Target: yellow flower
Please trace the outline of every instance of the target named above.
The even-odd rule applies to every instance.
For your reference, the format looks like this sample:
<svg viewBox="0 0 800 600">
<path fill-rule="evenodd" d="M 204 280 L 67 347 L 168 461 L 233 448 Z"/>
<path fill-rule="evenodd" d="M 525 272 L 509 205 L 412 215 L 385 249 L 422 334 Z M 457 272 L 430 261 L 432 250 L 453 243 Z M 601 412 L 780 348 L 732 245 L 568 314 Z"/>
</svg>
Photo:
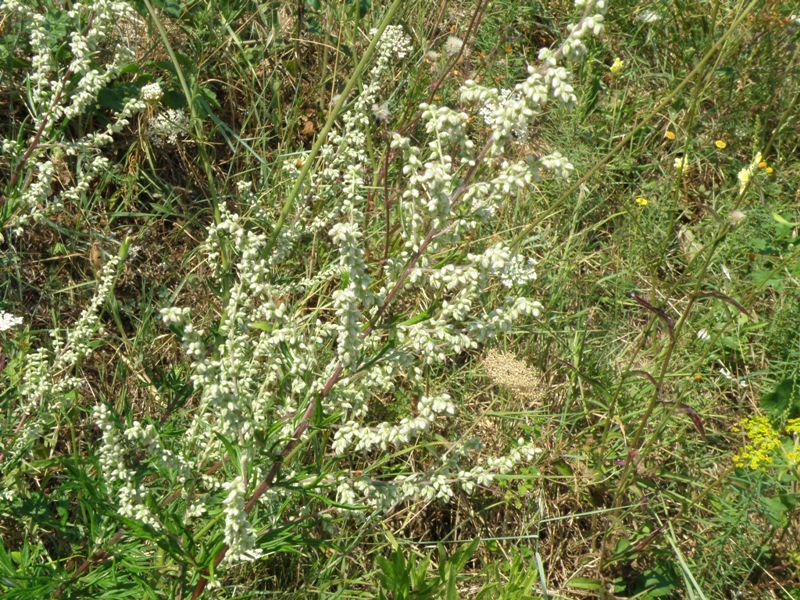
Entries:
<svg viewBox="0 0 800 600">
<path fill-rule="evenodd" d="M 752 174 L 750 167 L 746 167 L 741 169 L 737 175 L 740 184 L 739 193 L 742 194 L 745 190 L 751 178 Z"/>
<path fill-rule="evenodd" d="M 511 45 L 509 44 L 504 47 L 504 51 L 507 55 L 512 53 L 513 49 Z"/>
<path fill-rule="evenodd" d="M 635 201 L 638 205 L 643 207 L 648 205 L 649 201 L 645 197 L 641 196 L 635 198 Z"/>
<path fill-rule="evenodd" d="M 719 139 L 714 142 L 715 146 L 719 149 L 725 149 L 727 146 L 727 142 L 721 139 Z"/>
<path fill-rule="evenodd" d="M 616 57 L 613 62 L 614 63 L 610 66 L 610 70 L 613 75 L 617 75 L 624 67 L 624 61 L 618 57 Z"/>
<path fill-rule="evenodd" d="M 766 417 L 758 416 L 751 418 L 746 418 L 741 421 L 740 426 L 748 441 L 740 451 L 731 458 L 737 467 L 747 467 L 753 470 L 760 470 L 773 463 L 775 453 L 781 446 L 781 439 L 779 434 L 772 426 Z"/>
<path fill-rule="evenodd" d="M 674 159 L 673 165 L 675 169 L 684 173 L 688 172 L 689 168 L 688 158 L 685 156 L 681 156 L 683 157 L 678 157 Z"/>
<path fill-rule="evenodd" d="M 769 166 L 767 166 L 766 169 L 766 173 L 771 174 L 775 171 L 774 170 L 773 167 Z"/>
<path fill-rule="evenodd" d="M 758 163 L 758 167 L 763 169 L 767 167 L 767 165 L 766 161 L 761 161 L 759 162 Z"/>
<path fill-rule="evenodd" d="M 676 139 L 676 135 L 673 131 L 668 129 L 663 136 L 667 139 L 671 141 Z"/>
<path fill-rule="evenodd" d="M 694 376 L 694 381 L 697 382 L 698 382 L 702 381 L 702 374 L 700 373 L 695 373 Z"/>
</svg>

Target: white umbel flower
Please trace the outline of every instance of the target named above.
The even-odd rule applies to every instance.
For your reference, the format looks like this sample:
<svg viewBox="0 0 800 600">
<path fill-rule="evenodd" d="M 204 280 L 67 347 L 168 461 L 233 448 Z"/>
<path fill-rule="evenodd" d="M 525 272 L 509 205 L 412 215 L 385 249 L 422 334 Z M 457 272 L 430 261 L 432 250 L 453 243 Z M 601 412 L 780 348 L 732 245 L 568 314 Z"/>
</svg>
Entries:
<svg viewBox="0 0 800 600">
<path fill-rule="evenodd" d="M 189 117 L 185 110 L 172 109 L 168 109 L 158 114 L 149 124 L 148 133 L 150 138 L 154 145 L 159 147 L 167 145 L 175 146 L 180 142 L 186 141 L 189 131 Z"/>
<path fill-rule="evenodd" d="M 23 321 L 22 317 L 19 317 L 11 314 L 4 311 L 0 311 L 0 331 L 6 331 L 14 327 L 21 325 Z"/>
<path fill-rule="evenodd" d="M 154 82 L 146 85 L 141 88 L 141 96 L 144 101 L 154 103 L 159 101 L 163 95 L 163 90 L 158 82 Z"/>
</svg>

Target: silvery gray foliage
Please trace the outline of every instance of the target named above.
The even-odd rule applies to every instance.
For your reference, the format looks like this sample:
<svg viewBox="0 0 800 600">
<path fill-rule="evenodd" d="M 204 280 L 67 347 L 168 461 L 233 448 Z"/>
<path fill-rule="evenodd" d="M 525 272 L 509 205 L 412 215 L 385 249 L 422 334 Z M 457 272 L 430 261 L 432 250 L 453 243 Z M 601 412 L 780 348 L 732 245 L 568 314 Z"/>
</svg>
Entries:
<svg viewBox="0 0 800 600">
<path fill-rule="evenodd" d="M 462 87 L 460 108 L 428 104 L 420 105 L 422 142 L 394 134 L 390 143 L 403 165 L 399 177 L 398 234 L 385 261 L 370 259 L 365 213 L 375 172 L 366 145 L 372 114 L 395 62 L 410 53 L 410 41 L 400 27 L 388 27 L 381 38 L 377 59 L 361 91 L 327 141 L 282 230 L 265 232 L 258 224 L 274 222 L 273 210 L 261 203 L 249 183 L 241 182 L 238 190 L 249 218 L 221 205 L 219 221 L 210 227 L 204 249 L 221 287 L 228 290 L 214 332 L 199 329 L 190 307 L 167 307 L 162 312 L 163 321 L 180 334 L 197 398 L 185 436 L 170 439 L 169 460 L 164 459 L 166 441 L 137 423 L 118 435 L 109 413 L 99 408 L 96 417 L 103 430 L 103 465 L 111 486 L 131 488 L 131 474 L 117 458 L 125 442 L 139 441 L 156 467 L 181 480 L 187 519 L 197 517 L 221 492 L 229 561 L 256 559 L 260 554 L 245 506 L 257 483 L 276 484 L 269 494 L 254 496 L 266 506 L 282 496 L 280 483 L 300 476 L 302 464 L 284 465 L 298 471 L 278 474 L 275 449 L 291 449 L 311 436 L 308 422 L 316 413 L 329 429 L 328 455 L 337 469 L 312 483 L 320 493 L 334 488 L 336 499 L 354 513 L 387 509 L 400 502 L 450 500 L 458 485 L 468 493 L 538 456 L 535 442 L 522 439 L 504 455 L 473 460 L 474 440 L 452 442 L 449 451 L 422 472 L 399 474 L 377 467 L 352 470 L 356 457 L 368 463 L 378 450 L 412 455 L 414 446 L 460 412 L 455 390 L 443 389 L 435 377 L 460 354 L 486 345 L 524 320 L 540 317 L 542 306 L 528 295 L 536 279 L 535 262 L 499 240 L 478 244 L 472 234 L 492 224 L 500 207 L 516 194 L 525 194 L 544 173 L 568 177 L 573 166 L 558 152 L 539 158 L 511 158 L 516 132 L 525 131 L 531 119 L 545 111 L 549 103 L 575 104 L 570 73 L 561 62 L 581 58 L 585 36 L 601 32 L 605 1 L 578 0 L 583 16 L 559 49 L 542 49 L 539 65 L 530 67 L 528 77 L 509 91 L 490 88 L 469 81 Z M 126 491 L 124 513 L 159 527 L 156 517 L 140 508 L 148 485 L 140 481 L 132 494 Z M 397 421 L 378 419 L 380 403 L 403 397 L 413 399 L 411 413 Z M 491 129 L 484 140 L 470 137 L 469 122 L 478 113 Z M 314 262 L 299 261 L 296 254 L 301 240 L 314 239 Z M 226 468 L 207 474 L 202 467 L 232 460 L 235 476 Z M 225 444 L 237 448 L 232 458 Z"/>
</svg>

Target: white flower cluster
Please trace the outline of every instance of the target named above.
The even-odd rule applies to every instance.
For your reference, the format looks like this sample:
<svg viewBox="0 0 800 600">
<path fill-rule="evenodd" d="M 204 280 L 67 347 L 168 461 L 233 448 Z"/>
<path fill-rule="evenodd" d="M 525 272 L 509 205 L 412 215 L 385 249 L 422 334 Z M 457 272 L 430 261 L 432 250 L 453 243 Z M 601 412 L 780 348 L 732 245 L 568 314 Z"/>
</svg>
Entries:
<svg viewBox="0 0 800 600">
<path fill-rule="evenodd" d="M 541 65 L 538 69 L 532 65 L 528 67 L 529 77 L 511 89 L 498 89 L 484 87 L 471 80 L 466 81 L 461 92 L 462 101 L 478 103 L 480 115 L 491 130 L 493 144 L 490 150 L 490 155 L 502 155 L 506 144 L 510 139 L 519 139 L 526 134 L 529 121 L 544 109 L 547 100 L 551 97 L 571 108 L 577 101 L 572 83 L 572 73 L 563 66 L 559 66 L 559 60 L 563 57 L 569 60 L 578 60 L 586 54 L 585 40 L 590 35 L 599 35 L 604 30 L 604 15 L 607 9 L 605 0 L 576 0 L 575 6 L 583 10 L 583 17 L 578 23 L 571 26 L 568 36 L 559 49 L 541 48 L 538 55 Z"/>
<path fill-rule="evenodd" d="M 66 122 L 81 115 L 95 102 L 100 91 L 109 84 L 128 60 L 130 54 L 124 46 L 114 47 L 110 63 L 98 66 L 94 63 L 107 54 L 107 44 L 119 20 L 135 14 L 129 3 L 113 0 L 98 0 L 91 2 L 74 2 L 65 14 L 70 23 L 66 28 L 71 33 L 64 41 L 69 49 L 70 60 L 62 65 L 55 52 L 60 45 L 51 39 L 53 35 L 44 16 L 14 0 L 8 0 L 0 6 L 0 11 L 14 16 L 27 28 L 32 52 L 31 67 L 26 83 L 30 90 L 28 107 L 34 130 L 27 141 L 27 148 L 10 140 L 2 140 L 2 147 L 12 160 L 12 168 L 19 171 L 13 181 L 21 183 L 9 196 L 16 233 L 20 234 L 27 223 L 40 220 L 62 207 L 65 201 L 74 201 L 87 192 L 93 179 L 109 168 L 109 161 L 100 155 L 101 148 L 111 142 L 114 135 L 128 125 L 132 116 L 146 106 L 139 98 L 132 98 L 102 131 L 90 133 L 77 140 L 66 139 Z M 53 184 L 57 162 L 63 163 L 63 156 L 74 159 L 76 167 L 72 186 L 54 195 Z M 24 152 L 26 161 L 20 162 Z"/>
<path fill-rule="evenodd" d="M 152 103 L 156 103 L 163 97 L 163 90 L 158 82 L 154 82 L 143 86 L 140 91 L 141 97 L 145 102 Z"/>
<path fill-rule="evenodd" d="M 2 456 L 12 461 L 29 453 L 31 445 L 49 432 L 65 410 L 69 409 L 69 392 L 81 386 L 82 379 L 73 372 L 81 360 L 92 352 L 92 341 L 98 328 L 100 307 L 111 289 L 120 259 L 116 257 L 109 260 L 100 274 L 99 282 L 90 303 L 83 311 L 73 327 L 65 332 L 51 329 L 52 348 L 43 346 L 25 356 L 25 360 L 18 404 L 12 409 L 19 424 L 10 452 Z M 14 326 L 21 323 L 21 319 L 1 312 L 3 324 Z"/>
<path fill-rule="evenodd" d="M 353 363 L 362 351 L 359 326 L 365 312 L 375 304 L 376 299 L 370 288 L 371 280 L 364 261 L 363 242 L 359 225 L 363 220 L 362 208 L 366 199 L 365 175 L 370 172 L 370 159 L 366 135 L 370 122 L 370 118 L 384 79 L 390 70 L 392 63 L 405 57 L 411 50 L 410 39 L 399 26 L 387 26 L 378 45 L 376 62 L 370 70 L 365 85 L 351 109 L 343 115 L 341 131 L 332 134 L 320 153 L 321 171 L 312 175 L 308 202 L 313 205 L 329 205 L 335 200 L 334 208 L 312 224 L 312 229 L 325 229 L 339 251 L 338 267 L 347 275 L 347 285 L 335 293 L 333 299 L 338 322 L 337 328 L 338 358 L 345 366 Z"/>
<path fill-rule="evenodd" d="M 410 39 L 399 26 L 388 26 L 384 31 L 378 46 L 376 59 L 366 78 L 366 83 L 350 109 L 342 117 L 341 130 L 332 132 L 320 152 L 319 159 L 320 169 L 311 174 L 307 201 L 313 206 L 328 205 L 335 199 L 335 205 L 332 210 L 314 221 L 314 229 L 327 230 L 343 215 L 351 222 L 359 220 L 365 194 L 363 178 L 371 169 L 366 133 L 370 123 L 370 116 L 373 112 L 373 106 L 377 105 L 383 81 L 391 70 L 392 63 L 405 57 L 411 50 Z M 381 111 L 389 112 L 389 103 L 386 99 L 381 104 Z"/>
<path fill-rule="evenodd" d="M 43 125 L 49 130 L 62 118 L 73 118 L 81 114 L 96 98 L 98 93 L 111 79 L 129 56 L 127 49 L 123 47 L 117 48 L 112 62 L 104 68 L 95 68 L 92 63 L 100 51 L 101 44 L 110 36 L 118 20 L 133 13 L 132 7 L 125 2 L 113 0 L 94 0 L 90 2 L 74 2 L 66 14 L 74 26 L 70 31 L 68 45 L 72 58 L 64 70 L 58 68 L 48 33 L 48 25 L 45 16 L 35 12 L 17 0 L 6 0 L 1 8 L 5 13 L 14 15 L 27 24 L 33 53 L 32 68 L 28 80 L 33 87 L 30 107 L 36 127 Z M 65 90 L 73 80 L 75 84 L 66 95 Z M 89 23 L 85 32 L 81 28 L 81 23 Z"/>
<path fill-rule="evenodd" d="M 349 421 L 341 425 L 334 435 L 334 441 L 331 447 L 335 453 L 340 455 L 350 448 L 355 451 L 369 451 L 375 448 L 385 450 L 389 447 L 407 443 L 429 429 L 439 415 L 454 416 L 456 409 L 449 395 L 443 394 L 439 396 L 424 396 L 420 399 L 416 417 L 404 417 L 397 423 L 383 422 L 379 424 L 365 426 L 356 421 Z"/>
<path fill-rule="evenodd" d="M 46 414 L 51 414 L 63 404 L 65 392 L 77 386 L 80 382 L 79 377 L 69 374 L 77 362 L 92 352 L 91 343 L 98 325 L 100 309 L 113 286 L 120 259 L 114 256 L 107 261 L 100 275 L 97 287 L 88 306 L 84 308 L 76 323 L 62 335 L 58 330 L 51 330 L 52 348 L 43 347 L 31 353 L 26 359 L 26 367 L 23 377 L 21 411 L 23 415 L 39 414 L 44 410 Z"/>
<path fill-rule="evenodd" d="M 578 23 L 574 24 L 570 27 L 570 32 L 563 45 L 563 52 L 566 57 L 571 60 L 578 60 L 586 54 L 586 48 L 583 40 L 589 35 L 599 36 L 604 31 L 604 15 L 607 9 L 606 0 L 576 0 L 575 3 L 576 8 L 582 9 L 584 13 L 583 17 Z"/>
<path fill-rule="evenodd" d="M 531 462 L 543 451 L 538 447 L 520 439 L 517 446 L 512 449 L 507 456 L 495 457 L 489 457 L 484 464 L 476 466 L 469 470 L 459 471 L 458 479 L 466 493 L 471 494 L 477 486 L 488 486 L 495 480 L 498 474 L 504 474 L 512 472 L 518 465 Z"/>
<path fill-rule="evenodd" d="M 455 491 L 454 486 L 458 486 L 471 495 L 477 487 L 488 487 L 495 481 L 498 475 L 508 474 L 520 465 L 532 462 L 543 451 L 535 445 L 520 440 L 507 456 L 491 457 L 482 463 L 470 469 L 457 469 L 447 464 L 432 474 L 424 475 L 417 473 L 396 477 L 390 482 L 376 480 L 363 477 L 349 479 L 344 476 L 340 477 L 337 487 L 337 501 L 347 509 L 353 510 L 354 517 L 359 515 L 358 508 L 365 506 L 376 511 L 385 511 L 400 503 L 408 501 L 417 501 L 430 502 L 436 500 L 449 501 L 453 498 Z"/>
<path fill-rule="evenodd" d="M 183 486 L 192 478 L 193 472 L 192 465 L 180 456 L 170 450 L 163 447 L 155 428 L 152 424 L 144 426 L 138 421 L 133 421 L 132 425 L 124 431 L 124 436 L 129 442 L 136 443 L 137 447 L 145 450 L 149 458 L 156 461 L 160 467 L 175 473 L 177 485 Z"/>
<path fill-rule="evenodd" d="M 223 503 L 225 519 L 224 532 L 224 539 L 229 548 L 225 559 L 232 562 L 254 561 L 261 557 L 262 551 L 255 546 L 256 539 L 255 534 L 244 512 L 246 488 L 243 478 L 239 476 L 224 485 L 228 493 Z"/>
<path fill-rule="evenodd" d="M 386 206 L 386 257 L 377 259 L 368 219 L 383 197 L 371 196 L 377 172 L 368 151 L 372 112 L 394 62 L 410 52 L 408 38 L 399 27 L 387 27 L 378 48 L 377 58 L 361 90 L 322 149 L 297 202 L 281 214 L 246 182 L 236 189 L 250 219 L 221 206 L 218 222 L 209 227 L 205 248 L 217 289 L 223 290 L 218 315 L 204 315 L 202 328 L 189 308 L 164 307 L 161 318 L 181 336 L 197 398 L 186 435 L 157 441 L 157 431 L 140 427 L 124 439 L 143 445 L 155 466 L 178 473 L 198 495 L 192 506 L 202 505 L 204 496 L 224 491 L 225 536 L 230 561 L 258 558 L 255 535 L 245 510 L 249 482 L 299 469 L 293 449 L 308 439 L 312 424 L 322 422 L 331 435 L 328 447 L 341 469 L 337 497 L 344 504 L 382 509 L 403 501 L 451 499 L 458 484 L 469 491 L 537 456 L 535 445 L 522 443 L 506 456 L 490 458 L 468 467 L 463 443 L 453 440 L 447 458 L 421 458 L 431 469 L 425 474 L 373 469 L 371 481 L 351 474 L 370 453 L 391 448 L 399 455 L 425 452 L 422 440 L 458 411 L 458 399 L 431 387 L 431 379 L 462 351 L 475 348 L 541 314 L 542 305 L 528 297 L 536 277 L 535 261 L 499 241 L 486 243 L 495 227 L 494 216 L 515 195 L 529 192 L 543 169 L 567 177 L 573 166 L 556 151 L 540 159 L 506 160 L 504 151 L 513 134 L 540 112 L 549 98 L 570 94 L 568 70 L 558 65 L 564 50 L 547 51 L 542 74 L 533 69 L 501 104 L 502 92 L 468 82 L 463 91 L 464 100 L 477 105 L 463 110 L 429 104 L 420 107 L 419 143 L 395 134 L 390 142 L 393 155 L 403 167 L 390 175 L 398 200 Z M 231 444 L 236 447 L 241 475 L 229 480 L 222 468 L 204 480 L 197 466 L 193 475 L 183 468 L 228 459 Z M 487 140 L 470 137 L 470 108 L 486 110 L 489 105 L 493 123 Z M 410 415 L 388 420 L 382 407 L 392 398 L 419 399 Z M 313 238 L 311 258 L 292 250 L 301 237 Z M 587 16 L 599 14 L 604 2 L 586 3 Z M 269 231 L 268 223 L 286 224 L 281 231 Z M 146 497 L 149 485 L 141 481 L 138 493 Z M 601 20 L 585 25 L 586 32 L 594 31 Z"/>
<path fill-rule="evenodd" d="M 398 327 L 398 338 L 416 352 L 425 363 L 431 365 L 444 362 L 450 356 L 468 349 L 472 349 L 506 331 L 523 316 L 539 317 L 541 305 L 524 297 L 509 296 L 503 304 L 485 312 L 480 309 L 481 298 L 494 281 L 509 291 L 521 287 L 535 280 L 534 261 L 512 253 L 511 249 L 503 243 L 488 247 L 482 254 L 468 254 L 464 264 L 447 264 L 435 270 L 420 268 L 416 274 L 412 274 L 412 279 L 425 282 L 435 294 L 444 295 L 438 315 L 419 322 Z"/>
<path fill-rule="evenodd" d="M 19 317 L 4 311 L 0 311 L 0 332 L 5 331 L 17 326 L 21 325 L 23 321 L 22 317 Z"/>
<path fill-rule="evenodd" d="M 572 173 L 574 169 L 573 165 L 559 152 L 556 151 L 549 155 L 542 157 L 540 161 L 543 167 L 553 172 L 566 180 Z"/>
<path fill-rule="evenodd" d="M 101 404 L 95 406 L 93 413 L 94 419 L 103 436 L 99 451 L 100 464 L 107 482 L 113 486 L 113 493 L 119 500 L 119 511 L 123 516 L 141 521 L 155 528 L 160 528 L 159 520 L 147 505 L 148 488 L 142 484 L 142 476 L 130 464 L 148 464 L 157 469 L 185 493 L 187 504 L 185 516 L 186 520 L 198 517 L 206 512 L 206 504 L 192 497 L 197 488 L 216 489 L 221 486 L 206 474 L 196 472 L 194 463 L 183 456 L 164 447 L 155 426 L 151 424 L 144 425 L 136 420 L 126 429 L 117 428 L 108 406 Z"/>
<path fill-rule="evenodd" d="M 148 123 L 147 133 L 153 145 L 157 147 L 170 146 L 175 146 L 182 142 L 186 141 L 189 133 L 189 117 L 185 110 L 168 108 L 164 111 L 157 114 Z M 153 95 L 152 91 L 147 94 Z"/>
<path fill-rule="evenodd" d="M 145 503 L 145 496 L 136 481 L 135 471 L 126 464 L 129 454 L 122 437 L 118 432 L 110 412 L 106 406 L 101 404 L 96 406 L 94 410 L 94 418 L 103 435 L 102 443 L 99 450 L 99 459 L 105 478 L 116 487 L 115 493 L 118 500 L 119 512 L 123 516 L 141 521 L 155 528 L 159 527 L 158 520 L 152 513 Z"/>
</svg>

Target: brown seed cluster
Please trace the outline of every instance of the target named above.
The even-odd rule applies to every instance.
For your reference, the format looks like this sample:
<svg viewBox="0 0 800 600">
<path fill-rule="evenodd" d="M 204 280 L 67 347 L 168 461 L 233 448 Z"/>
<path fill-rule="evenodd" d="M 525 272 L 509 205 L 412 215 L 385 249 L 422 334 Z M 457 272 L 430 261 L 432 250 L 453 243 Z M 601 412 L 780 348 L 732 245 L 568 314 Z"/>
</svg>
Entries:
<svg viewBox="0 0 800 600">
<path fill-rule="evenodd" d="M 538 370 L 518 359 L 511 353 L 502 352 L 492 349 L 487 352 L 482 359 L 481 363 L 492 382 L 499 386 L 507 389 L 520 398 L 542 402 L 545 392 L 546 384 Z"/>
</svg>

